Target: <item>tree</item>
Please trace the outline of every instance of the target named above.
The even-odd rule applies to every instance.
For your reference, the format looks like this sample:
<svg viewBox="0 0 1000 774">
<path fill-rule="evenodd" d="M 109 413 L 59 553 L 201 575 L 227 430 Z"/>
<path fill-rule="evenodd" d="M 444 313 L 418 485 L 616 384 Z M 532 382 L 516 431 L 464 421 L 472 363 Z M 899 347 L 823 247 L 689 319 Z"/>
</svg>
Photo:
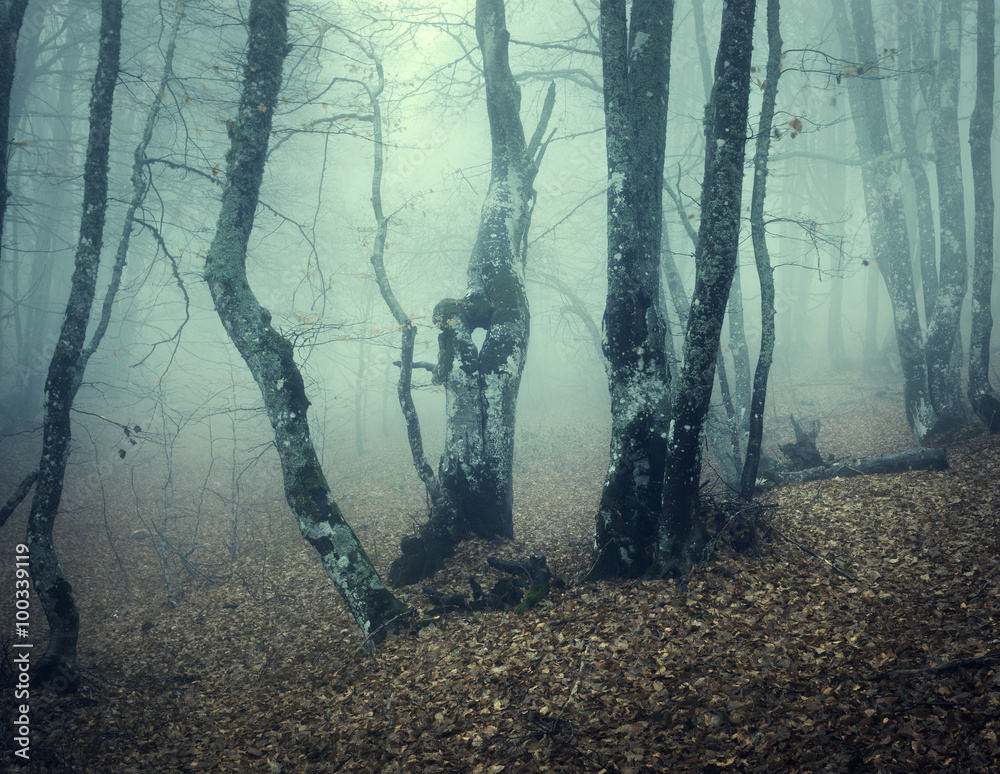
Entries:
<svg viewBox="0 0 1000 774">
<path fill-rule="evenodd" d="M 7 186 L 7 172 L 10 154 L 8 131 L 10 116 L 11 95 L 14 79 L 17 43 L 28 0 L 1 0 L 0 5 L 0 126 L 3 132 L 3 157 L 0 161 L 0 255 L 2 255 L 3 233 L 3 225 L 9 194 Z"/>
<path fill-rule="evenodd" d="M 741 498 L 750 499 L 754 493 L 762 449 L 764 413 L 768 380 L 775 342 L 775 292 L 773 271 L 768 251 L 764 220 L 764 207 L 766 195 L 767 165 L 778 84 L 781 71 L 782 45 L 780 30 L 780 0 L 767 0 L 768 57 L 766 66 L 763 98 L 756 139 L 754 161 L 754 176 L 750 210 L 751 234 L 761 290 L 761 346 L 754 375 L 749 418 L 749 433 L 739 492 Z M 836 330 L 840 332 L 839 309 Z M 843 288 L 838 282 L 834 288 Z"/>
<path fill-rule="evenodd" d="M 674 5 L 672 0 L 635 0 L 628 20 L 625 0 L 601 0 L 600 17 L 608 178 L 607 197 L 607 299 L 604 317 L 604 348 L 611 400 L 612 432 L 609 466 L 596 518 L 594 563 L 589 578 L 639 577 L 649 569 L 656 523 L 661 513 L 663 476 L 669 427 L 670 377 L 664 342 L 666 332 L 660 309 L 660 254 L 663 171 L 667 117 L 670 50 Z"/>
<path fill-rule="evenodd" d="M 237 117 L 229 125 L 230 147 L 226 157 L 226 176 L 216 230 L 205 263 L 205 275 L 219 318 L 261 390 L 282 469 L 285 494 L 304 538 L 312 545 L 365 637 L 372 642 L 382 641 L 394 629 L 406 608 L 383 584 L 366 553 L 335 502 L 311 440 L 307 414 L 309 403 L 291 343 L 271 326 L 271 313 L 260 305 L 247 280 L 246 258 L 266 162 L 268 143 L 287 50 L 287 0 L 252 0 L 247 19 L 249 44 Z"/>
<path fill-rule="evenodd" d="M 974 262 L 972 292 L 972 327 L 970 336 L 968 394 L 974 411 L 993 433 L 1000 432 L 1000 398 L 989 382 L 990 343 L 993 320 L 991 309 L 992 282 L 994 267 L 994 206 L 991 145 L 994 121 L 993 108 L 995 85 L 994 80 L 995 0 L 979 0 L 977 11 L 977 85 L 975 106 L 970 120 L 969 141 L 974 162 L 972 168 L 975 208 L 974 233 Z"/>
<path fill-rule="evenodd" d="M 60 692 L 77 690 L 80 678 L 76 651 L 79 625 L 79 616 L 70 584 L 60 567 L 52 539 L 53 528 L 60 501 L 71 442 L 70 412 L 87 364 L 99 338 L 88 348 L 84 348 L 86 330 L 95 296 L 107 205 L 108 169 L 113 97 L 119 70 L 120 38 L 122 15 L 121 0 L 102 0 L 99 55 L 90 104 L 90 128 L 84 174 L 83 209 L 69 300 L 58 341 L 51 359 L 46 380 L 43 431 L 43 445 L 35 492 L 29 516 L 26 540 L 29 549 L 32 581 L 49 624 L 50 638 L 45 654 L 34 667 L 34 678 L 51 683 Z"/>
<path fill-rule="evenodd" d="M 432 320 L 440 330 L 438 359 L 432 378 L 446 389 L 445 446 L 439 469 L 440 492 L 428 489 L 432 504 L 431 518 L 418 540 L 403 540 L 403 556 L 394 564 L 393 575 L 400 583 L 416 580 L 412 571 L 403 572 L 402 562 L 415 569 L 436 567 L 438 561 L 427 554 L 446 551 L 470 532 L 482 538 L 513 537 L 513 458 L 517 397 L 528 345 L 530 315 L 524 285 L 527 239 L 535 197 L 533 183 L 546 146 L 543 138 L 554 103 L 554 86 L 550 86 L 535 133 L 527 143 L 520 117 L 521 92 L 508 63 L 508 33 L 503 0 L 477 0 L 475 28 L 482 59 L 492 149 L 490 182 L 481 211 L 478 233 L 469 262 L 467 291 L 463 297 L 442 299 L 435 307 Z M 409 432 L 414 459 L 425 485 L 428 481 L 422 453 L 412 447 L 413 431 Z M 486 331 L 481 347 L 472 340 L 477 328 Z"/>
<path fill-rule="evenodd" d="M 715 66 L 715 79 L 706 118 L 706 151 L 702 201 L 702 214 L 696 258 L 697 273 L 684 344 L 684 361 L 673 391 L 661 514 L 657 525 L 652 574 L 669 577 L 683 575 L 699 557 L 708 537 L 700 517 L 698 496 L 701 468 L 701 433 L 710 404 L 724 313 L 737 263 L 751 63 L 755 0 L 727 0 L 723 7 L 720 43 Z"/>
<path fill-rule="evenodd" d="M 925 61 L 920 78 L 928 108 L 934 148 L 940 230 L 937 292 L 933 308 L 928 315 L 926 349 L 929 391 L 935 414 L 954 425 L 964 425 L 970 420 L 968 406 L 960 394 L 961 354 L 959 321 L 968 283 L 968 269 L 964 191 L 958 121 L 958 109 L 960 78 L 960 53 L 962 18 L 960 0 L 945 0 L 940 6 L 940 28 L 936 67 Z"/>
</svg>

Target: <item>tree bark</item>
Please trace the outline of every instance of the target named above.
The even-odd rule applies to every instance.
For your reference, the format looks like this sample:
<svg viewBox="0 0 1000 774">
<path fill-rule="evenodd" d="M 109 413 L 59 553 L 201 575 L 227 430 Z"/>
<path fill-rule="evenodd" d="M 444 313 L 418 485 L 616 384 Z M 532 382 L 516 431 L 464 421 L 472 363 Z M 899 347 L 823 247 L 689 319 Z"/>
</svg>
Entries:
<svg viewBox="0 0 1000 774">
<path fill-rule="evenodd" d="M 609 466 L 597 514 L 594 545 L 595 559 L 589 578 L 638 577 L 648 570 L 656 521 L 660 514 L 669 414 L 669 372 L 665 352 L 665 329 L 660 309 L 660 253 L 663 173 L 667 112 L 670 51 L 674 3 L 670 0 L 635 0 L 628 23 L 625 0 L 601 0 L 600 9 L 608 181 L 607 197 L 608 285 L 604 322 L 604 348 L 611 400 L 612 430 Z"/>
<path fill-rule="evenodd" d="M 15 71 L 17 43 L 28 0 L 0 0 L 0 124 L 3 134 L 3 157 L 0 161 L 0 255 L 2 255 L 3 227 L 9 193 L 7 186 L 7 174 L 9 162 L 10 141 L 9 132 L 11 97 Z"/>
<path fill-rule="evenodd" d="M 50 637 L 46 652 L 33 669 L 33 678 L 61 693 L 76 691 L 80 681 L 77 653 L 79 615 L 70 584 L 60 566 L 52 540 L 71 444 L 70 412 L 85 369 L 85 335 L 95 296 L 107 205 L 108 164 L 114 91 L 119 69 L 122 0 L 102 0 L 99 52 L 90 105 L 90 126 L 84 172 L 83 211 L 67 309 L 46 377 L 42 452 L 37 482 L 28 520 L 26 542 L 29 549 L 32 581 L 49 625 Z"/>
<path fill-rule="evenodd" d="M 960 80 L 961 0 L 944 0 L 941 5 L 939 44 L 935 66 L 926 61 L 919 63 L 925 69 L 921 76 L 930 119 L 934 147 L 940 228 L 938 289 L 932 314 L 928 318 L 926 346 L 929 390 L 934 412 L 953 426 L 965 426 L 971 419 L 968 405 L 961 394 L 961 353 L 956 364 L 953 360 L 956 344 L 960 340 L 959 321 L 968 283 L 968 267 L 964 191 L 958 121 L 958 104 Z"/>
<path fill-rule="evenodd" d="M 476 35 L 482 55 L 492 147 L 491 176 L 468 269 L 468 290 L 462 299 L 442 299 L 434 309 L 434 322 L 440 327 L 438 364 L 433 378 L 446 387 L 446 423 L 445 448 L 438 475 L 458 511 L 460 526 L 481 537 L 513 537 L 513 459 L 517 396 L 527 351 L 530 317 L 524 283 L 527 237 L 535 196 L 533 182 L 545 148 L 542 137 L 554 103 L 554 86 L 549 89 L 539 124 L 530 142 L 526 144 L 520 116 L 520 90 L 509 68 L 508 38 L 503 0 L 478 0 L 476 10 Z M 481 327 L 487 334 L 480 350 L 471 335 Z"/>
<path fill-rule="evenodd" d="M 913 82 L 916 76 L 911 74 L 903 74 L 898 78 L 897 104 L 900 132 L 906 163 L 913 185 L 917 224 L 917 263 L 920 273 L 925 320 L 930 320 L 938 292 L 938 281 L 936 259 L 935 223 L 930 184 L 918 147 L 913 102 Z M 901 62 L 912 62 L 918 54 L 913 50 L 917 18 L 910 10 L 911 6 L 904 0 L 897 0 L 897 8 L 900 20 L 900 39 L 899 58 Z"/>
<path fill-rule="evenodd" d="M 994 205 L 991 143 L 994 121 L 993 108 L 995 88 L 995 0 L 979 0 L 977 14 L 977 85 L 975 106 L 970 120 L 969 141 L 971 149 L 975 215 L 974 226 L 974 264 L 972 290 L 972 325 L 970 337 L 968 391 L 971 407 L 992 433 L 1000 432 L 1000 397 L 989 382 L 990 347 L 993 322 L 991 303 L 994 262 Z"/>
<path fill-rule="evenodd" d="M 305 539 L 312 545 L 367 640 L 376 643 L 393 631 L 405 608 L 382 583 L 372 563 L 333 498 L 311 439 L 306 415 L 309 404 L 291 344 L 270 326 L 271 314 L 261 306 L 246 280 L 246 256 L 264 171 L 273 110 L 276 104 L 287 50 L 287 0 L 251 0 L 247 22 L 249 44 L 238 117 L 229 125 L 230 147 L 226 159 L 227 173 L 216 231 L 206 259 L 205 277 L 222 324 L 246 363 L 262 393 L 265 409 L 272 426 L 283 474 L 286 497 Z"/>
<path fill-rule="evenodd" d="M 891 474 L 917 470 L 943 470 L 948 468 L 947 456 L 944 448 L 933 448 L 925 449 L 917 448 L 896 454 L 882 457 L 859 459 L 787 473 L 780 473 L 772 478 L 779 484 L 800 483 L 809 481 L 836 478 L 845 478 L 859 475 L 882 474 Z"/>
<path fill-rule="evenodd" d="M 702 198 L 702 216 L 696 258 L 697 273 L 684 346 L 684 360 L 672 398 L 666 466 L 664 471 L 662 510 L 658 518 L 651 575 L 668 577 L 684 575 L 701 555 L 708 537 L 700 518 L 698 496 L 701 467 L 700 437 L 712 392 L 722 324 L 738 254 L 749 86 L 755 7 L 755 0 L 730 0 L 723 5 L 722 27 L 712 95 L 706 118 L 706 156 Z"/>
<path fill-rule="evenodd" d="M 754 162 L 754 176 L 750 210 L 751 235 L 761 290 L 761 345 L 754 376 L 749 417 L 749 432 L 739 491 L 740 497 L 750 499 L 754 493 L 762 448 L 764 414 L 768 381 L 775 343 L 775 290 L 773 272 L 767 245 L 764 217 L 768 160 L 778 83 L 781 71 L 782 43 L 780 32 L 780 0 L 767 0 L 768 57 L 766 66 L 764 91 L 756 139 Z M 839 330 L 839 308 L 837 324 Z"/>
</svg>

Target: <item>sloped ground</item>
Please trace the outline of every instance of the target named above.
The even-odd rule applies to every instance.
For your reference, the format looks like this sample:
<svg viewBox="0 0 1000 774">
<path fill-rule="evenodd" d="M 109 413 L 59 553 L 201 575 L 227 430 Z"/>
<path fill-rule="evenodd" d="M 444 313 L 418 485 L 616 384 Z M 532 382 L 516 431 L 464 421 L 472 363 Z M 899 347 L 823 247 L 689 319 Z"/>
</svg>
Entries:
<svg viewBox="0 0 1000 774">
<path fill-rule="evenodd" d="M 674 582 L 577 582 L 588 566 L 590 535 L 607 453 L 604 423 L 576 416 L 559 425 L 525 419 L 518 468 L 517 542 L 499 545 L 469 542 L 433 586 L 467 594 L 470 574 L 487 587 L 498 577 L 486 564 L 488 554 L 517 559 L 541 549 L 568 584 L 530 613 L 450 613 L 366 653 L 339 599 L 282 509 L 271 520 L 247 506 L 235 563 L 225 553 L 226 523 L 203 526 L 194 560 L 214 581 L 181 573 L 175 580 L 178 607 L 168 606 L 154 543 L 132 540 L 131 494 L 108 487 L 109 525 L 133 593 L 127 593 L 96 502 L 66 518 L 58 544 L 81 606 L 84 689 L 73 697 L 32 696 L 32 764 L 29 770 L 60 772 L 594 771 L 983 772 L 997 770 L 1000 717 L 1000 544 L 1000 443 L 977 436 L 950 442 L 951 470 L 817 482 L 772 490 L 761 497 L 772 534 L 742 555 L 720 540 L 714 562 L 696 570 L 684 588 Z M 845 381 L 775 389 L 783 411 L 809 420 L 809 405 L 826 407 L 818 445 L 826 453 L 854 457 L 898 451 L 909 444 L 890 390 Z M 404 449 L 377 449 L 337 470 L 342 491 L 350 485 L 350 518 L 382 568 L 421 507 Z M 5 567 L 23 527 L 23 514 L 0 534 Z M 400 595 L 417 609 L 431 606 L 418 589 L 404 589 Z M 3 744 L 11 744 L 11 696 L 5 691 Z M 43 621 L 36 605 L 32 633 L 41 648 Z M 13 620 L 4 593 L 3 621 Z"/>
</svg>

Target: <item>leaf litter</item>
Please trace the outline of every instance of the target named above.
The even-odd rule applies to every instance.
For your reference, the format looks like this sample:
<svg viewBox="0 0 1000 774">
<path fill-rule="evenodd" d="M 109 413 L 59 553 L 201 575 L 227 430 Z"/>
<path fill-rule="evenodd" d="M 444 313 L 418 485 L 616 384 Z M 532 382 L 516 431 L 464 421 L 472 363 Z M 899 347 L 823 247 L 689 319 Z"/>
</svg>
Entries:
<svg viewBox="0 0 1000 774">
<path fill-rule="evenodd" d="M 204 551 L 204 575 L 179 577 L 176 608 L 167 604 L 154 544 L 118 539 L 118 549 L 130 578 L 131 598 L 94 514 L 69 513 L 59 526 L 58 547 L 81 608 L 80 654 L 85 687 L 73 697 L 32 693 L 32 770 L 77 772 L 413 772 L 635 772 L 662 771 L 818 772 L 989 771 L 996 767 L 1000 718 L 1000 545 L 1000 444 L 984 435 L 951 439 L 948 471 L 837 479 L 783 487 L 762 494 L 764 518 L 776 531 L 739 553 L 721 536 L 713 561 L 699 566 L 684 585 L 669 581 L 580 582 L 589 564 L 593 517 L 607 460 L 605 425 L 575 416 L 560 426 L 523 422 L 517 465 L 516 541 L 499 544 L 469 540 L 430 585 L 444 593 L 469 593 L 469 576 L 487 585 L 500 577 L 485 561 L 490 555 L 516 560 L 540 550 L 567 584 L 524 615 L 502 612 L 424 614 L 432 605 L 415 586 L 397 592 L 415 611 L 416 625 L 370 653 L 351 619 L 287 514 L 273 522 L 247 515 L 239 556 L 230 564 L 221 547 Z M 365 480 L 367 489 L 349 497 L 348 517 L 384 575 L 399 539 L 420 517 L 421 494 L 415 481 L 399 482 L 408 460 L 404 449 L 388 449 L 338 466 L 343 481 Z M 858 456 L 859 441 L 874 455 L 906 448 L 906 429 L 885 404 L 883 427 L 867 412 L 828 422 L 820 440 L 839 456 Z M 125 537 L 136 527 L 122 503 L 110 516 L 113 532 Z M 23 514 L 1 534 L 6 557 L 23 531 Z M 11 691 L 4 691 L 4 739 L 12 739 Z M 33 635 L 43 644 L 44 622 L 36 603 Z"/>
</svg>

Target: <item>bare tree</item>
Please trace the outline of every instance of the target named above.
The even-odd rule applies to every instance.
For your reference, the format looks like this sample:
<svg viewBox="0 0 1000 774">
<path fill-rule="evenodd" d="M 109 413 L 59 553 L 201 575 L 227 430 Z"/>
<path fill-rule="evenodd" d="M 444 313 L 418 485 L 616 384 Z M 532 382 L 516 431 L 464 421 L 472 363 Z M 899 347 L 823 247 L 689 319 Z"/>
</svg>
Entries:
<svg viewBox="0 0 1000 774">
<path fill-rule="evenodd" d="M 297 519 L 301 533 L 319 555 L 325 569 L 366 638 L 376 643 L 393 631 L 406 608 L 385 588 L 368 556 L 334 500 L 311 439 L 307 415 L 309 403 L 291 343 L 271 326 L 271 313 L 260 305 L 247 280 L 246 261 L 249 237 L 252 232 L 267 155 L 272 118 L 282 80 L 282 67 L 287 51 L 287 0 L 252 0 L 247 20 L 249 43 L 238 116 L 229 124 L 230 146 L 226 159 L 226 177 L 215 235 L 206 258 L 205 277 L 221 321 L 261 390 L 282 468 L 286 498 Z"/>
<path fill-rule="evenodd" d="M 669 428 L 670 378 L 664 343 L 666 332 L 660 308 L 660 254 L 663 172 L 667 118 L 670 51 L 674 5 L 672 0 L 635 0 L 628 20 L 625 0 L 601 0 L 600 13 L 608 177 L 607 202 L 607 300 L 604 318 L 604 347 L 611 400 L 612 426 L 610 461 L 597 514 L 595 533 L 595 563 L 588 576 L 594 579 L 618 576 L 638 577 L 650 568 L 650 547 L 661 510 L 663 477 Z"/>
<path fill-rule="evenodd" d="M 49 624 L 50 638 L 46 652 L 34 668 L 35 679 L 50 683 L 59 693 L 77 690 L 80 678 L 76 651 L 79 627 L 79 616 L 70 584 L 59 565 L 52 540 L 71 444 L 70 412 L 88 361 L 97 344 L 84 348 L 86 330 L 95 296 L 107 205 L 108 169 L 113 99 L 119 67 L 122 0 L 102 0 L 99 53 L 90 106 L 90 128 L 84 174 L 83 211 L 69 299 L 59 338 L 49 365 L 45 388 L 42 455 L 28 522 L 26 542 L 30 552 L 32 581 Z"/>
</svg>

